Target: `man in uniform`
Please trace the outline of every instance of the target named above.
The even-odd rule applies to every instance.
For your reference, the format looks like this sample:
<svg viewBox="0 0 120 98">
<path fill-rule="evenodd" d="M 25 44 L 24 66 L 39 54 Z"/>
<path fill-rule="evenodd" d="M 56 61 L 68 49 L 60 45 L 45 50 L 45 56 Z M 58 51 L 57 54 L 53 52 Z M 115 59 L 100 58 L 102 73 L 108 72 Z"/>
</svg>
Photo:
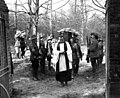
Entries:
<svg viewBox="0 0 120 98">
<path fill-rule="evenodd" d="M 40 40 L 39 49 L 40 56 L 39 61 L 40 59 L 40 65 L 41 73 L 45 74 L 45 65 L 46 53 L 45 44 L 43 40 L 43 36 L 40 36 Z"/>
<path fill-rule="evenodd" d="M 40 80 L 38 78 L 38 74 L 39 62 L 38 57 L 39 59 L 39 50 L 37 46 L 37 39 L 36 35 L 32 35 L 30 39 L 31 41 L 29 47 L 31 53 L 30 58 L 32 65 L 32 67 L 33 71 L 32 69 L 33 76 L 33 80 Z"/>
<path fill-rule="evenodd" d="M 94 33 L 91 33 L 90 43 L 89 48 L 89 55 L 92 67 L 93 74 L 93 78 L 95 76 L 97 67 L 98 65 L 98 35 Z"/>
</svg>

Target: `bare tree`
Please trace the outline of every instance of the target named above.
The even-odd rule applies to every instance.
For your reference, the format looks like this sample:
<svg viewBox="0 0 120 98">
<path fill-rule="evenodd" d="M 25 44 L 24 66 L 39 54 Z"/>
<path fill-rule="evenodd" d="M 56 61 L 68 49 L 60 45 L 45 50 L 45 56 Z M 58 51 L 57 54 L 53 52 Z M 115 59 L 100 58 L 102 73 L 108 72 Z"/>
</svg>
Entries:
<svg viewBox="0 0 120 98">
<path fill-rule="evenodd" d="M 92 0 L 93 4 L 98 8 L 93 7 L 89 5 L 88 7 L 92 7 L 91 8 L 104 14 L 105 14 L 105 6 L 99 2 L 103 2 L 102 3 L 106 1 L 104 0 L 105 1 L 101 0 Z"/>
</svg>

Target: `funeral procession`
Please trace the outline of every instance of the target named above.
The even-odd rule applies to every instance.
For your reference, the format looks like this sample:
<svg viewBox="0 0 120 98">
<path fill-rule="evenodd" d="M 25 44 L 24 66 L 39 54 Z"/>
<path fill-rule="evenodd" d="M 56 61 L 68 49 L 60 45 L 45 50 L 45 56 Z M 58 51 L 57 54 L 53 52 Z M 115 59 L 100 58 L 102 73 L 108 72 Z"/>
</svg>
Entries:
<svg viewBox="0 0 120 98">
<path fill-rule="evenodd" d="M 119 0 L 0 0 L 0 98 L 120 98 L 120 58 L 120 36 L 119 31 L 120 23 L 119 19 L 120 15 L 120 4 Z"/>
</svg>

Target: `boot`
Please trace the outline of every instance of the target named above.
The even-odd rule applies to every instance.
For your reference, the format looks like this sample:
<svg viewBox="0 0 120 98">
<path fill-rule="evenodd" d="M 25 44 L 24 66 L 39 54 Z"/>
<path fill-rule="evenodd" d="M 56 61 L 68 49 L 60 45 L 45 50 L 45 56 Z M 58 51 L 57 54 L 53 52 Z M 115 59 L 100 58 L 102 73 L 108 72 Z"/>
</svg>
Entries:
<svg viewBox="0 0 120 98">
<path fill-rule="evenodd" d="M 65 85 L 67 85 L 67 81 L 65 81 Z"/>
<path fill-rule="evenodd" d="M 35 76 L 36 80 L 40 80 L 38 79 L 40 78 L 36 77 Z"/>
<path fill-rule="evenodd" d="M 65 86 L 64 82 L 61 82 L 62 87 L 64 87 Z"/>
</svg>

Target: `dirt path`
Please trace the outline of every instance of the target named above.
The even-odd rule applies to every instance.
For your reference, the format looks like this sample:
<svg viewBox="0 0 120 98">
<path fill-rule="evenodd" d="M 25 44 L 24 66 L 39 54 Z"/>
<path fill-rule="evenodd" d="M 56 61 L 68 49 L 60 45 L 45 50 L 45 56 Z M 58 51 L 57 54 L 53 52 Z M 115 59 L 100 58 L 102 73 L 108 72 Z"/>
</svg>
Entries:
<svg viewBox="0 0 120 98">
<path fill-rule="evenodd" d="M 103 93 L 104 95 L 105 89 L 105 64 L 102 64 L 97 72 L 97 74 L 96 78 L 93 78 L 92 75 L 91 67 L 90 63 L 86 63 L 85 58 L 84 56 L 83 59 L 81 62 L 79 70 L 79 74 L 73 80 L 69 82 L 67 86 L 63 87 L 62 87 L 60 83 L 56 81 L 54 76 L 54 72 L 50 72 L 48 71 L 46 75 L 44 75 L 40 73 L 39 74 L 40 81 L 33 81 L 31 78 L 31 65 L 29 61 L 28 60 L 24 60 L 14 61 L 16 64 L 15 71 L 13 72 L 15 72 L 13 76 L 13 87 L 16 89 L 12 91 L 14 95 L 12 98 L 94 98 L 91 96 L 100 96 L 98 97 L 93 97 L 96 98 L 104 98 Z"/>
<path fill-rule="evenodd" d="M 15 86 L 13 87 L 21 90 L 21 92 L 18 92 L 17 96 L 14 97 L 17 98 L 69 98 L 69 97 L 60 97 L 63 96 L 69 96 L 67 95 L 74 96 L 82 96 L 101 93 L 103 94 L 103 93 L 105 89 L 105 84 L 104 86 L 105 80 L 104 69 L 104 65 L 101 65 L 100 69 L 98 70 L 96 78 L 93 78 L 92 75 L 91 70 L 91 66 L 82 66 L 80 67 L 78 76 L 75 77 L 75 79 L 69 82 L 68 86 L 62 87 L 59 82 L 56 81 L 53 75 L 48 74 L 46 75 L 42 75 L 42 73 L 39 77 L 42 79 L 39 81 L 33 81 L 31 78 L 31 73 L 27 67 L 21 70 L 17 70 L 15 74 L 13 79 L 14 81 L 13 85 Z M 31 65 L 27 63 L 26 66 Z M 73 97 L 74 98 L 81 98 L 79 97 Z M 25 67 L 25 64 L 24 65 Z M 70 98 L 73 98 L 71 97 Z"/>
</svg>

